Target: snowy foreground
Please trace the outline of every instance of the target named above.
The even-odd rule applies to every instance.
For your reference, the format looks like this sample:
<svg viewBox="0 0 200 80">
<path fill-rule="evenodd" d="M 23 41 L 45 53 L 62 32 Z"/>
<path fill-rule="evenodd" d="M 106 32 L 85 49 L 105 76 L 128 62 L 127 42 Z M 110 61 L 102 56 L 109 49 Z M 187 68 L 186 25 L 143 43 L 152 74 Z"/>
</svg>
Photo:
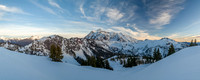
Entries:
<svg viewBox="0 0 200 80">
<path fill-rule="evenodd" d="M 141 65 L 136 67 L 130 68 L 123 68 L 119 65 L 112 63 L 111 64 L 115 70 L 114 71 L 106 70 L 107 69 L 94 68 L 86 66 L 79 66 L 67 63 L 64 63 L 52 62 L 47 58 L 49 57 L 40 56 L 28 55 L 16 52 L 10 51 L 6 49 L 0 47 L 0 80 L 200 80 L 200 47 L 194 47 L 186 48 L 164 59 L 153 64 Z"/>
</svg>

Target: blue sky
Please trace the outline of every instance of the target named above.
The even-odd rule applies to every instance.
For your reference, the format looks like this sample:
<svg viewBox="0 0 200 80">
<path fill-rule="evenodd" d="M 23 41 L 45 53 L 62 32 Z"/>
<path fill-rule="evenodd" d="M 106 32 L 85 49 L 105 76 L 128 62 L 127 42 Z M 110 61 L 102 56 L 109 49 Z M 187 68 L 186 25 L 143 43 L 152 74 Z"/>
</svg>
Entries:
<svg viewBox="0 0 200 80">
<path fill-rule="evenodd" d="M 129 35 L 137 39 L 143 40 L 146 39 L 159 39 L 163 37 L 168 37 L 174 39 L 178 41 L 189 41 L 192 39 L 199 39 L 200 33 L 200 0 L 0 0 L 0 36 L 9 37 L 25 37 L 33 35 L 39 35 L 44 36 L 56 34 L 63 36 L 67 38 L 72 37 L 83 37 L 93 30 L 101 29 L 109 31 L 117 32 L 121 32 Z"/>
</svg>

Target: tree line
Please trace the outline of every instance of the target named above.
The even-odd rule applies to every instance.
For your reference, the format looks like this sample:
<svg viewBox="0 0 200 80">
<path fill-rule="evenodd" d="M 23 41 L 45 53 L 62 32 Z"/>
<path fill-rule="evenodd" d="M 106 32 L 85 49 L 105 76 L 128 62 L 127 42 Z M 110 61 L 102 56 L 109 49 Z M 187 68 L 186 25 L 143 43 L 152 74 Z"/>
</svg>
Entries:
<svg viewBox="0 0 200 80">
<path fill-rule="evenodd" d="M 151 55 L 143 56 L 143 59 L 147 60 L 144 62 L 144 64 L 153 63 L 158 61 L 164 58 L 165 57 L 172 55 L 174 52 L 175 54 L 175 50 L 173 44 L 172 44 L 169 46 L 168 53 L 166 56 L 162 56 L 162 55 L 159 48 L 154 48 L 153 55 L 154 56 Z M 137 56 L 131 56 L 130 58 L 130 55 L 127 59 L 127 60 L 124 61 L 120 60 L 120 64 L 123 63 L 125 64 L 122 66 L 126 67 L 130 67 L 137 66 L 139 61 L 139 57 L 138 59 Z M 113 59 L 112 61 L 114 61 Z"/>
<path fill-rule="evenodd" d="M 113 69 L 110 65 L 108 60 L 106 59 L 101 58 L 99 57 L 91 56 L 87 56 L 87 60 L 85 60 L 79 57 L 76 58 L 77 62 L 81 64 L 83 66 L 90 66 L 99 68 L 103 68 L 111 70 L 113 70 Z"/>
</svg>

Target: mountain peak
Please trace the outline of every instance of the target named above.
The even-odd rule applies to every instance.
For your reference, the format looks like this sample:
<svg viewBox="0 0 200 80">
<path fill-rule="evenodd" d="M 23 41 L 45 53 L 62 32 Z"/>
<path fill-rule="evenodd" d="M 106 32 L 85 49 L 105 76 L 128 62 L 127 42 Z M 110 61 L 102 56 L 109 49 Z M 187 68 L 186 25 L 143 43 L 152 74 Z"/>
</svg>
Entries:
<svg viewBox="0 0 200 80">
<path fill-rule="evenodd" d="M 165 40 L 169 41 L 173 41 L 175 40 L 165 37 L 160 39 L 161 40 Z"/>
<path fill-rule="evenodd" d="M 87 39 L 102 40 L 113 41 L 128 42 L 137 42 L 137 40 L 127 35 L 122 34 L 122 33 L 108 32 L 104 31 L 100 29 L 99 29 L 95 31 L 92 31 L 84 38 Z"/>
<path fill-rule="evenodd" d="M 161 40 L 170 39 L 166 37 L 162 38 L 161 39 Z"/>
<path fill-rule="evenodd" d="M 62 36 L 56 35 L 52 35 L 48 37 L 51 38 L 61 37 Z"/>
<path fill-rule="evenodd" d="M 42 38 L 44 36 L 38 36 L 34 35 L 36 36 L 31 36 L 29 39 L 33 40 Z"/>
<path fill-rule="evenodd" d="M 3 40 L 8 40 L 8 38 L 1 36 L 0 39 Z"/>
<path fill-rule="evenodd" d="M 101 29 L 97 29 L 96 32 L 101 32 L 103 30 Z"/>
</svg>

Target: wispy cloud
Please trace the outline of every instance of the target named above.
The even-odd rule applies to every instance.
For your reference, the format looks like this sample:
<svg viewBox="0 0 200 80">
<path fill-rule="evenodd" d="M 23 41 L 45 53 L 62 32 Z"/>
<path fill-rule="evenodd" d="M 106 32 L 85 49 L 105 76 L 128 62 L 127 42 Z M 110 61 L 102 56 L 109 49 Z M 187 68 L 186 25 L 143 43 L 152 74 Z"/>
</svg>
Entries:
<svg viewBox="0 0 200 80">
<path fill-rule="evenodd" d="M 154 26 L 158 29 L 162 29 L 162 26 L 170 23 L 170 21 L 172 17 L 173 16 L 169 14 L 171 13 L 167 11 L 165 12 L 159 13 L 159 16 L 157 16 L 152 19 L 150 19 L 150 24 L 154 24 L 157 26 Z"/>
<path fill-rule="evenodd" d="M 56 0 L 48 0 L 48 3 L 52 6 L 58 8 L 58 9 L 61 13 L 65 13 L 63 12 L 66 11 L 66 10 L 62 8 L 59 4 L 54 1 Z M 67 13 L 68 13 L 68 12 L 67 11 Z"/>
<path fill-rule="evenodd" d="M 101 16 L 99 15 L 92 16 L 88 16 L 86 15 L 83 5 L 84 7 L 84 3 L 83 1 L 80 5 L 79 9 L 83 16 L 82 17 L 82 18 L 86 18 L 88 21 L 97 22 L 101 22 L 99 17 Z M 94 15 L 96 13 L 95 11 Z"/>
<path fill-rule="evenodd" d="M 116 9 L 112 9 L 110 8 L 108 9 L 107 10 L 106 16 L 109 18 L 109 22 L 113 23 L 114 22 L 118 21 L 120 19 L 125 15 L 118 10 Z"/>
<path fill-rule="evenodd" d="M 161 37 L 155 36 L 154 35 L 150 35 L 150 34 L 143 30 L 141 30 L 134 25 L 131 25 L 136 31 L 131 30 L 131 29 L 118 26 L 110 28 L 109 31 L 121 32 L 128 35 L 132 36 L 132 37 L 140 40 L 149 39 L 153 40 L 157 39 L 161 39 Z"/>
<path fill-rule="evenodd" d="M 85 12 L 83 8 L 84 3 L 81 3 L 79 8 L 84 17 L 86 17 Z"/>
<path fill-rule="evenodd" d="M 58 4 L 52 0 L 48 0 L 48 2 L 51 6 L 58 7 L 56 8 L 62 9 L 59 4 Z"/>
<path fill-rule="evenodd" d="M 184 28 L 186 30 L 193 28 L 197 28 L 199 26 L 200 22 L 200 20 L 198 20 L 189 25 Z"/>
<path fill-rule="evenodd" d="M 7 13 L 11 13 L 20 14 L 31 15 L 29 13 L 25 12 L 21 9 L 16 7 L 12 7 L 4 5 L 1 5 L 0 3 L 0 21 L 4 20 L 2 21 L 8 21 L 9 19 L 8 18 L 4 18 L 5 15 L 7 15 Z"/>
<path fill-rule="evenodd" d="M 177 33 L 175 33 L 166 37 L 173 39 L 179 37 L 177 36 L 181 36 Z"/>
<path fill-rule="evenodd" d="M 50 8 L 40 4 L 35 1 L 31 0 L 32 3 L 38 7 L 54 15 L 57 15 L 56 12 L 55 12 Z"/>
<path fill-rule="evenodd" d="M 163 26 L 170 23 L 170 22 L 173 18 L 178 13 L 183 9 L 184 9 L 182 5 L 180 4 L 184 3 L 185 0 L 152 0 L 154 1 L 143 0 L 143 2 L 145 6 L 145 7 L 147 10 L 146 12 L 149 17 L 149 23 L 153 25 L 153 27 L 154 25 L 156 29 L 160 29 L 164 28 L 161 26 Z"/>
<path fill-rule="evenodd" d="M 62 26 L 64 26 L 64 29 L 67 28 L 69 29 L 64 30 L 69 32 L 73 31 L 78 33 L 79 32 L 85 32 L 89 33 L 90 31 L 95 30 L 101 28 L 100 25 L 90 23 L 82 21 L 75 21 L 65 20 Z M 71 28 L 72 27 L 74 28 Z"/>
<path fill-rule="evenodd" d="M 16 7 L 9 7 L 5 5 L 1 5 L 0 3 L 0 11 L 11 12 L 11 13 L 15 13 L 28 14 L 21 9 Z"/>
<path fill-rule="evenodd" d="M 85 18 L 90 21 L 95 22 L 107 24 L 112 25 L 118 24 L 116 23 L 121 22 L 126 22 L 133 19 L 134 15 L 134 10 L 136 9 L 135 5 L 129 5 L 128 2 L 121 1 L 116 5 L 120 5 L 121 6 L 111 5 L 113 4 L 112 2 L 114 1 L 104 0 L 106 1 L 97 0 L 92 2 L 91 1 L 89 8 L 88 6 L 84 4 L 84 2 L 81 3 L 79 9 L 83 16 L 81 17 Z"/>
</svg>

